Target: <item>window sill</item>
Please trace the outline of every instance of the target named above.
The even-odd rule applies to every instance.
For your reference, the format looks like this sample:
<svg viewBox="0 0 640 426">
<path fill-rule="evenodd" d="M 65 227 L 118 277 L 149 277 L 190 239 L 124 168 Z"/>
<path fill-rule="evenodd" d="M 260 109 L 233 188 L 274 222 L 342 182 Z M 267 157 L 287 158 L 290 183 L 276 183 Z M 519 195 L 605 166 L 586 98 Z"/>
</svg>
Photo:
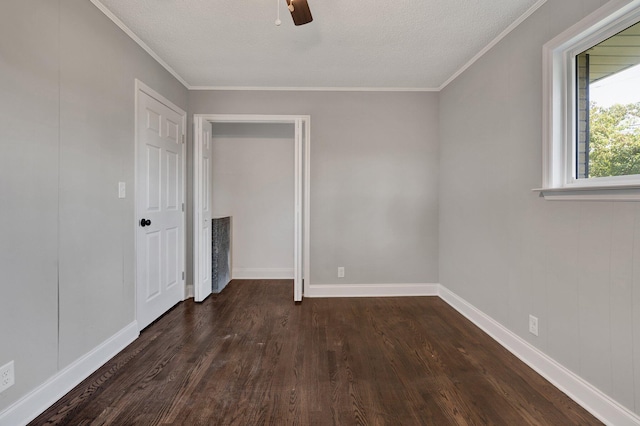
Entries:
<svg viewBox="0 0 640 426">
<path fill-rule="evenodd" d="M 539 192 L 541 196 L 550 201 L 640 201 L 640 185 L 634 184 L 635 185 L 612 186 L 567 187 L 557 188 L 543 188 L 533 189 L 534 192 Z"/>
</svg>

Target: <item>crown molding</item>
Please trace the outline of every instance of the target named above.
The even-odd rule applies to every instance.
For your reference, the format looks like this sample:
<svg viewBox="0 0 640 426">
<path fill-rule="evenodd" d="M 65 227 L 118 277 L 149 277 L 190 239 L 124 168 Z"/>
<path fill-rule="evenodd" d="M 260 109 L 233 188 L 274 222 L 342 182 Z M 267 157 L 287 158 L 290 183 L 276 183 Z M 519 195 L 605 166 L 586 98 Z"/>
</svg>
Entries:
<svg viewBox="0 0 640 426">
<path fill-rule="evenodd" d="M 170 66 L 157 54 L 128 27 L 105 6 L 98 0 L 90 0 L 91 2 L 135 42 L 182 84 L 188 89 L 190 89 L 189 84 Z"/>
<path fill-rule="evenodd" d="M 534 5 L 529 8 L 526 12 L 510 25 L 470 60 L 444 82 L 437 90 L 440 91 L 442 90 L 476 62 L 511 32 L 516 28 L 543 5 L 545 4 L 547 0 L 538 0 Z"/>
<path fill-rule="evenodd" d="M 280 91 L 308 91 L 361 92 L 436 92 L 440 90 L 437 88 L 418 88 L 396 87 L 271 87 L 249 86 L 189 86 L 189 90 L 200 91 Z"/>
<path fill-rule="evenodd" d="M 438 87 L 327 87 L 271 87 L 249 86 L 192 86 L 184 79 L 143 41 L 104 5 L 98 0 L 89 0 L 101 11 L 173 76 L 189 90 L 200 91 L 314 91 L 337 92 L 439 92 L 446 87 L 490 50 L 499 42 L 543 5 L 548 0 L 539 0 L 471 59 L 446 80 L 443 84 Z"/>
</svg>

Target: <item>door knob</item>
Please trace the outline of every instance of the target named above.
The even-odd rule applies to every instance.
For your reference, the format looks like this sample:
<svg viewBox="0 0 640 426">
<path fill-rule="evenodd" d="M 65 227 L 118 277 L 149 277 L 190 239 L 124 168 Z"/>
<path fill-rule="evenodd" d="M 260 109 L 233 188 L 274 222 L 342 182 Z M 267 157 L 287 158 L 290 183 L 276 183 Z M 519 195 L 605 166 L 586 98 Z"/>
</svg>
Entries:
<svg viewBox="0 0 640 426">
<path fill-rule="evenodd" d="M 143 227 L 151 225 L 151 220 L 142 218 L 140 222 L 140 226 Z"/>
</svg>

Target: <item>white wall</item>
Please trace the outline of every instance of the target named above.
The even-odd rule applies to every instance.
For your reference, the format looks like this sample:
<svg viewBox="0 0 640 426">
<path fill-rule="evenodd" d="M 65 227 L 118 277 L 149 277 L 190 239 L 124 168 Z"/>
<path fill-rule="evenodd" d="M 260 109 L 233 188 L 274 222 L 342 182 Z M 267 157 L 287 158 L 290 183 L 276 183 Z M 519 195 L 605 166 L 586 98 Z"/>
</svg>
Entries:
<svg viewBox="0 0 640 426">
<path fill-rule="evenodd" d="M 348 92 L 207 91 L 192 91 L 189 97 L 189 114 L 299 114 L 311 116 L 310 262 L 311 284 L 324 284 L 436 283 L 438 279 L 438 99 L 437 93 Z M 346 267 L 346 278 L 337 278 L 337 266 Z"/>
<path fill-rule="evenodd" d="M 135 320 L 134 303 L 134 79 L 138 78 L 183 108 L 187 106 L 188 91 L 87 0 L 22 0 L 0 2 L 0 197 L 1 201 L 0 242 L 0 366 L 14 359 L 16 384 L 0 395 L 0 412 L 10 405 Z M 118 200 L 118 181 L 126 182 L 129 196 Z"/>
<path fill-rule="evenodd" d="M 232 248 L 233 278 L 293 278 L 294 202 L 294 129 L 292 124 L 261 124 L 215 123 L 213 127 L 212 193 L 213 217 L 232 216 Z"/>
<path fill-rule="evenodd" d="M 490 316 L 636 413 L 640 413 L 640 204 L 621 202 L 548 202 L 530 190 L 541 186 L 542 118 L 542 45 L 606 2 L 591 0 L 549 0 L 546 4 L 440 93 L 441 180 L 440 191 L 440 282 Z M 528 333 L 528 314 L 539 317 L 539 338 Z"/>
</svg>

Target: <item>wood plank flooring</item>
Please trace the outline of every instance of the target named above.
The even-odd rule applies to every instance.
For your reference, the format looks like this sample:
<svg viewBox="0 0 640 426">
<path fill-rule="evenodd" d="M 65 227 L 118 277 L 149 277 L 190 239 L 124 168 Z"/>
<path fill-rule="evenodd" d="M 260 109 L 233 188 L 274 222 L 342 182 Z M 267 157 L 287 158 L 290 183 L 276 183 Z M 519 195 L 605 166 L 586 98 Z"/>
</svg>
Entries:
<svg viewBox="0 0 640 426">
<path fill-rule="evenodd" d="M 232 281 L 220 295 L 212 296 L 199 305 L 189 300 L 180 304 L 142 332 L 142 336 L 31 423 L 35 425 L 480 425 L 590 425 L 601 423 L 521 362 L 441 300 L 435 297 L 362 299 L 306 299 L 298 306 L 292 302 L 292 281 Z"/>
</svg>

